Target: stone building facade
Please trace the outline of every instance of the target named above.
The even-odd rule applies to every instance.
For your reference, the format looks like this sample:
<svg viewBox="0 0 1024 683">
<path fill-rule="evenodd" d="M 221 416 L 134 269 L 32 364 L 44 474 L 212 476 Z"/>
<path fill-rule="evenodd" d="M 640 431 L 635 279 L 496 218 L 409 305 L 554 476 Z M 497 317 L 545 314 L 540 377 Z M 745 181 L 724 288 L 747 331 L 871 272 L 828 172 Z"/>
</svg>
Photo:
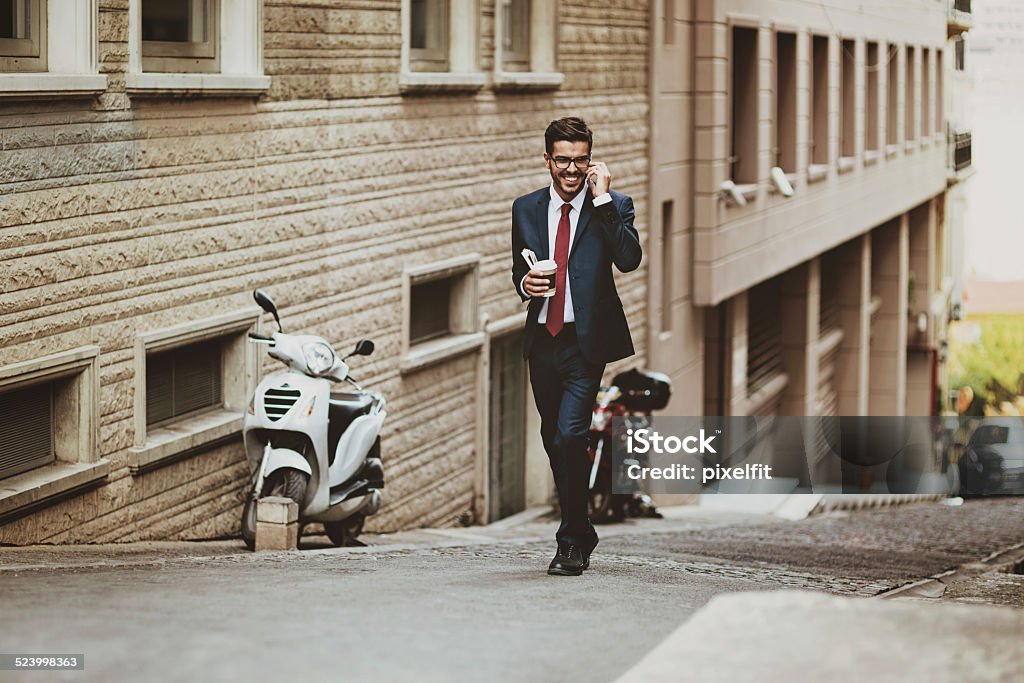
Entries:
<svg viewBox="0 0 1024 683">
<path fill-rule="evenodd" d="M 546 184 L 541 133 L 551 118 L 578 113 L 596 130 L 594 156 L 610 164 L 616 188 L 633 195 L 645 258 L 640 270 L 616 277 L 639 354 L 607 371 L 646 364 L 673 377 L 672 415 L 907 415 L 935 413 L 946 321 L 956 310 L 962 229 L 950 192 L 967 174 L 946 125 L 957 110 L 949 74 L 959 36 L 970 27 L 970 3 L 963 0 L 862 1 L 736 0 L 263 0 L 15 0 L 23 12 L 0 26 L 0 406 L 0 438 L 50 439 L 38 454 L 0 453 L 0 543 L 205 538 L 236 534 L 246 471 L 238 428 L 256 379 L 274 365 L 245 340 L 246 331 L 271 323 L 253 305 L 250 291 L 261 286 L 276 297 L 287 330 L 321 334 L 342 350 L 364 336 L 378 342 L 374 356 L 353 363 L 354 375 L 390 399 L 382 445 L 388 488 L 373 530 L 492 520 L 551 498 L 550 478 L 518 343 L 525 312 L 510 282 L 509 208 L 514 197 Z M 199 367 L 214 401 L 198 412 L 167 387 L 164 371 Z M 171 19 L 188 9 L 188 31 L 175 37 Z"/>
<path fill-rule="evenodd" d="M 963 221 L 949 220 L 952 187 L 964 179 L 966 167 L 955 164 L 947 131 L 953 96 L 947 68 L 959 36 L 970 27 L 970 1 L 928 0 L 806 3 L 795 0 L 700 0 L 690 3 L 656 0 L 652 25 L 651 176 L 649 236 L 649 361 L 691 390 L 676 393 L 669 411 L 675 414 L 750 415 L 770 420 L 775 415 L 935 415 L 940 410 L 939 379 L 943 372 L 946 323 L 958 307 Z"/>
<path fill-rule="evenodd" d="M 371 0 L 266 1 L 18 0 L 21 14 L 0 28 L 0 144 L 0 396 L 10 437 L 41 429 L 48 445 L 38 459 L 6 452 L 8 472 L 0 476 L 0 542 L 21 544 L 208 538 L 236 534 L 247 472 L 238 429 L 257 377 L 275 365 L 243 336 L 267 323 L 252 302 L 252 288 L 263 287 L 276 297 L 287 331 L 321 334 L 342 350 L 364 336 L 378 343 L 374 356 L 353 363 L 353 375 L 390 399 L 382 446 L 387 479 L 384 508 L 371 522 L 378 531 L 490 518 L 550 497 L 550 483 L 514 346 L 526 312 L 511 286 L 509 218 L 512 198 L 546 184 L 542 132 L 550 119 L 572 113 L 586 118 L 596 132 L 594 154 L 613 169 L 615 187 L 636 199 L 640 237 L 646 241 L 648 174 L 648 3 L 642 0 L 504 2 L 500 0 Z M 156 371 L 169 362 L 182 374 L 196 359 L 212 359 L 205 370 L 216 400 L 198 413 L 174 394 L 163 407 Z M 643 365 L 646 345 L 646 268 L 617 278 Z M 506 487 L 491 469 L 502 439 L 519 449 L 517 484 Z M 414 305 L 442 317 L 439 330 Z"/>
</svg>

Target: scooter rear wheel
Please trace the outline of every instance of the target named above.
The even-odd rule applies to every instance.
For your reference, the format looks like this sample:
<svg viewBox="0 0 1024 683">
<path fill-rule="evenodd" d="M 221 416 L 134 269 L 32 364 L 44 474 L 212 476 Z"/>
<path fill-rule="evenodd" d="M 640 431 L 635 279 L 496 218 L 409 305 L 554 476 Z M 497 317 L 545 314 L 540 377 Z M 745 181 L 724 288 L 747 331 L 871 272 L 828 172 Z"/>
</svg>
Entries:
<svg viewBox="0 0 1024 683">
<path fill-rule="evenodd" d="M 337 522 L 324 522 L 324 528 L 327 536 L 335 546 L 342 547 L 353 544 L 362 531 L 366 515 L 360 512 L 344 520 Z"/>
</svg>

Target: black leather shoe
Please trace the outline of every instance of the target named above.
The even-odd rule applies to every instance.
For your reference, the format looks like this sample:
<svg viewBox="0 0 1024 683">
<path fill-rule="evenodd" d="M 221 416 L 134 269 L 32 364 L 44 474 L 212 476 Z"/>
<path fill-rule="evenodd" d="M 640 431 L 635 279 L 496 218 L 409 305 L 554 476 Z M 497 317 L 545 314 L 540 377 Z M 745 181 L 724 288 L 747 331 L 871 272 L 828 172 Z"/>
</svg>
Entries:
<svg viewBox="0 0 1024 683">
<path fill-rule="evenodd" d="M 585 550 L 581 551 L 584 559 L 583 570 L 589 569 L 590 565 L 590 557 L 593 551 L 596 547 L 599 541 L 595 531 L 592 542 L 587 547 Z"/>
<path fill-rule="evenodd" d="M 570 545 L 564 546 L 559 543 L 559 548 L 549 566 L 548 574 L 552 575 L 569 576 L 577 576 L 581 575 L 585 567 L 585 560 L 579 547 L 575 545 Z"/>
</svg>

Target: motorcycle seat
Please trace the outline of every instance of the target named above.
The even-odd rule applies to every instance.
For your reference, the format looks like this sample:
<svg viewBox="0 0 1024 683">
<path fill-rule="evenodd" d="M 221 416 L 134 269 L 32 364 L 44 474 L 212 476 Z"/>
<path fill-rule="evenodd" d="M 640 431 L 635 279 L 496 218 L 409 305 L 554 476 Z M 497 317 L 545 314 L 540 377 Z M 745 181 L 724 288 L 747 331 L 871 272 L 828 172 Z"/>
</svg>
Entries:
<svg viewBox="0 0 1024 683">
<path fill-rule="evenodd" d="M 328 429 L 329 461 L 333 462 L 334 452 L 341 436 L 348 428 L 355 418 L 368 413 L 373 404 L 373 397 L 364 394 L 347 392 L 331 393 L 329 403 L 329 416 Z"/>
</svg>

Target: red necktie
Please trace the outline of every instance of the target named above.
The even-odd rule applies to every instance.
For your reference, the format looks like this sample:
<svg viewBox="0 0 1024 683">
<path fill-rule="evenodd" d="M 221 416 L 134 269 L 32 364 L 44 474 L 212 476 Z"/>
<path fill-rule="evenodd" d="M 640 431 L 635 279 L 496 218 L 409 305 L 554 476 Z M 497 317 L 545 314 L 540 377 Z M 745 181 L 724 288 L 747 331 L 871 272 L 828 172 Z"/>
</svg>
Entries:
<svg viewBox="0 0 1024 683">
<path fill-rule="evenodd" d="M 565 287 L 569 249 L 570 229 L 569 212 L 572 208 L 570 204 L 564 204 L 561 208 L 562 214 L 558 225 L 555 243 L 554 259 L 557 263 L 556 282 L 556 292 L 550 299 L 545 326 L 552 336 L 557 336 L 564 326 Z"/>
</svg>

